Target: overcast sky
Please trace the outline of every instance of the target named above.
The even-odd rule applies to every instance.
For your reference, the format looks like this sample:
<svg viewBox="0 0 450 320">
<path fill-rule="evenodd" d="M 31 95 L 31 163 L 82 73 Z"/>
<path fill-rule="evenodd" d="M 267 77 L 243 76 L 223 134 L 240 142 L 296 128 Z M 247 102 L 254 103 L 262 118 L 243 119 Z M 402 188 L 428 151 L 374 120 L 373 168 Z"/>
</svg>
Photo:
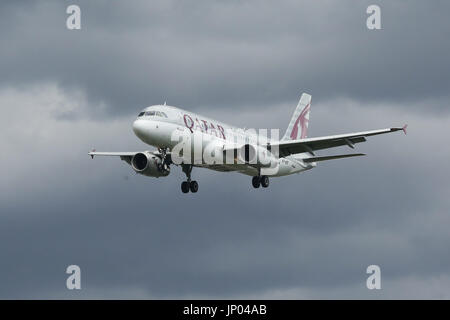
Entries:
<svg viewBox="0 0 450 320">
<path fill-rule="evenodd" d="M 0 298 L 426 298 L 450 298 L 450 198 L 450 153 L 448 142 L 450 123 L 450 3 L 446 1 L 165 1 L 115 1 L 1 1 L 0 6 L 0 151 Z M 182 194 L 179 186 L 185 175 L 176 166 L 169 177 L 156 179 L 136 175 L 126 163 L 114 158 L 91 160 L 86 153 L 91 149 L 110 151 L 137 151 L 151 149 L 134 136 L 130 125 L 141 108 L 164 102 L 239 126 L 285 130 L 302 91 L 313 95 L 309 136 L 316 136 L 410 124 L 407 137 L 401 133 L 370 138 L 356 148 L 368 157 L 320 163 L 316 169 L 298 175 L 271 179 L 270 188 L 254 190 L 249 176 L 194 169 L 193 175 L 200 185 L 198 194 Z M 66 290 L 66 266 L 73 264 L 81 266 L 82 290 Z M 366 289 L 366 267 L 372 264 L 381 266 L 382 290 Z M 382 30 L 366 29 L 366 7 L 371 4 L 380 5 Z M 81 30 L 66 29 L 66 7 L 77 3 L 81 9 Z M 347 148 L 328 150 L 328 154 L 347 152 Z"/>
</svg>

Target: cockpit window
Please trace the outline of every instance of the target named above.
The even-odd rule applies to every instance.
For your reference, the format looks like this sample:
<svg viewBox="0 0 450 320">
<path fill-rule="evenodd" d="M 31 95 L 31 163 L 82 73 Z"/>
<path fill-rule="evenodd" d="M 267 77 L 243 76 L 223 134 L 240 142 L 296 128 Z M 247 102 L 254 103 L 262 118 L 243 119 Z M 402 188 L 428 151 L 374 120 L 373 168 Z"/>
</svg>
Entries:
<svg viewBox="0 0 450 320">
<path fill-rule="evenodd" d="M 139 115 L 139 117 L 145 114 L 147 116 L 156 116 L 161 117 L 168 118 L 167 114 L 165 112 L 159 111 L 149 111 L 145 112 L 141 112 Z"/>
<path fill-rule="evenodd" d="M 139 113 L 138 117 L 145 116 L 156 116 L 161 117 L 168 118 L 167 114 L 165 112 L 159 111 L 146 111 L 148 112 L 143 112 Z"/>
</svg>

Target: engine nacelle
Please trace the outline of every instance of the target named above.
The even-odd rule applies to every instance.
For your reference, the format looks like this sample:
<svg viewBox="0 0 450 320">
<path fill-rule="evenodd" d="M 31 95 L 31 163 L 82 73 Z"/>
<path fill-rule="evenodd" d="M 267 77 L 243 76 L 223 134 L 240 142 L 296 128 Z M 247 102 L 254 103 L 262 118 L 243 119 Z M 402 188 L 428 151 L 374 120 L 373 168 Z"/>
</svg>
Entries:
<svg viewBox="0 0 450 320">
<path fill-rule="evenodd" d="M 163 163 L 162 159 L 158 156 L 150 152 L 142 152 L 134 155 L 131 160 L 131 165 L 133 169 L 138 173 L 147 176 L 152 177 L 156 177 L 167 176 L 170 172 L 170 168 L 167 164 Z"/>
<path fill-rule="evenodd" d="M 240 163 L 253 164 L 262 167 L 272 167 L 277 166 L 278 162 L 274 155 L 266 148 L 258 145 L 247 144 L 242 146 L 238 152 L 238 159 Z"/>
</svg>

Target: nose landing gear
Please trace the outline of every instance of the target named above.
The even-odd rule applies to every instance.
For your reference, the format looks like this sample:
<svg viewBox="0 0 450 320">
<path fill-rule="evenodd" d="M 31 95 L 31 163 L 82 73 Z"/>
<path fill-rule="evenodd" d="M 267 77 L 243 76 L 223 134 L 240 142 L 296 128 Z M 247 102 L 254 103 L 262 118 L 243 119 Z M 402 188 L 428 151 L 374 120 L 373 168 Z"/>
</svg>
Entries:
<svg viewBox="0 0 450 320">
<path fill-rule="evenodd" d="M 259 176 L 254 176 L 252 179 L 252 184 L 254 188 L 259 188 L 261 183 L 260 178 Z"/>
<path fill-rule="evenodd" d="M 187 193 L 190 191 L 195 194 L 198 190 L 198 185 L 197 181 L 193 180 L 191 180 L 191 177 L 192 165 L 182 165 L 182 169 L 184 173 L 185 173 L 187 177 L 187 181 L 183 181 L 181 184 L 181 189 L 183 193 Z"/>
<path fill-rule="evenodd" d="M 252 179 L 252 184 L 254 188 L 259 188 L 261 185 L 263 188 L 267 188 L 269 185 L 269 177 L 264 175 L 262 176 L 254 176 Z"/>
<path fill-rule="evenodd" d="M 188 193 L 189 191 L 189 185 L 190 185 L 188 181 L 183 181 L 181 184 L 181 189 L 183 193 Z"/>
<path fill-rule="evenodd" d="M 195 181 L 190 181 L 190 183 L 189 187 L 191 192 L 196 193 L 198 190 L 198 185 L 197 181 L 193 180 Z"/>
<path fill-rule="evenodd" d="M 261 184 L 263 188 L 267 188 L 269 185 L 269 177 L 267 176 L 261 176 Z"/>
</svg>

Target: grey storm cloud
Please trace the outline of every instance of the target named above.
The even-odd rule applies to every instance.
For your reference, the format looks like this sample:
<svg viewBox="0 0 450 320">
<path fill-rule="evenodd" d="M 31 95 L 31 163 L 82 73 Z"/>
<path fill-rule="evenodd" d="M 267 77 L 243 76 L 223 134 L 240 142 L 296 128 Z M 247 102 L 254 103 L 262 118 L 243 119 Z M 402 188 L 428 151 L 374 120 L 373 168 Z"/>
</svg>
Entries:
<svg viewBox="0 0 450 320">
<path fill-rule="evenodd" d="M 1 68 L 0 87 L 0 149 L 0 298 L 321 298 L 450 298 L 449 211 L 448 129 L 450 124 L 448 88 L 449 82 L 448 2 L 442 1 L 378 1 L 382 11 L 382 31 L 367 31 L 365 10 L 371 2 L 329 1 L 226 1 L 134 1 L 132 6 L 125 2 L 95 1 L 3 1 L 0 5 Z M 270 189 L 254 191 L 247 176 L 193 169 L 201 190 L 194 196 L 180 194 L 179 183 L 185 177 L 176 166 L 168 178 L 153 179 L 135 175 L 129 166 L 117 159 L 90 159 L 86 154 L 92 147 L 109 151 L 148 150 L 133 134 L 130 125 L 141 106 L 167 101 L 171 104 L 202 112 L 208 116 L 242 126 L 285 128 L 302 90 L 313 94 L 310 133 L 314 136 L 409 124 L 409 133 L 375 137 L 357 147 L 368 157 L 325 163 L 304 174 L 272 179 Z M 82 10 L 82 30 L 72 31 L 65 29 L 65 7 L 75 2 Z M 382 292 L 368 291 L 365 286 L 367 265 L 379 264 L 382 271 Z M 82 271 L 82 291 L 68 291 L 65 287 L 67 265 L 78 264 Z"/>
<path fill-rule="evenodd" d="M 50 2 L 7 2 L 2 5 L 2 36 L 5 44 L 0 54 L 2 76 L 0 81 L 4 84 L 38 83 L 42 81 L 56 81 L 64 87 L 83 89 L 93 102 L 105 102 L 108 115 L 114 116 L 134 112 L 138 108 L 168 100 L 172 105 L 183 105 L 190 108 L 212 108 L 216 106 L 240 108 L 244 105 L 262 106 L 296 100 L 299 90 L 309 91 L 319 101 L 340 97 L 356 99 L 364 102 L 389 101 L 411 102 L 419 99 L 448 98 L 450 45 L 446 38 L 450 28 L 447 17 L 448 1 L 434 1 L 430 3 L 423 1 L 379 1 L 382 11 L 382 30 L 375 32 L 366 29 L 366 9 L 371 1 L 282 1 L 275 4 L 270 1 L 134 1 L 132 6 L 125 2 L 114 3 L 107 1 L 75 1 L 82 9 L 82 31 L 68 31 L 65 26 L 67 0 Z M 432 110 L 442 110 L 441 106 L 433 106 Z"/>
</svg>

